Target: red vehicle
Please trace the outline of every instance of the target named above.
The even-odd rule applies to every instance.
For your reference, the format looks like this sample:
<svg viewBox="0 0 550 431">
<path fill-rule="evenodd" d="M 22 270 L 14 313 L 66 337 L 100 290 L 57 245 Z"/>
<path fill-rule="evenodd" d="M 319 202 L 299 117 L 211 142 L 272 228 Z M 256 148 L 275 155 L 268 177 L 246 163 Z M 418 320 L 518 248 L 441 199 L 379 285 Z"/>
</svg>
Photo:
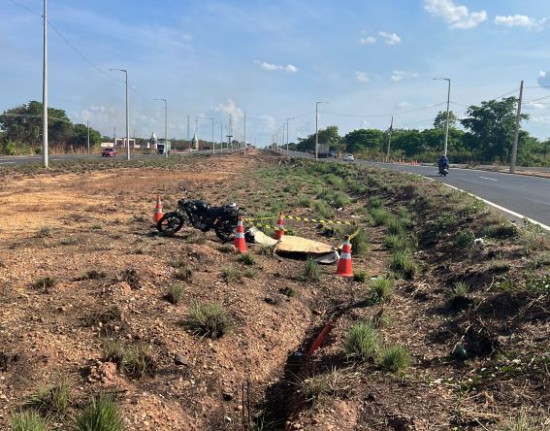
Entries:
<svg viewBox="0 0 550 431">
<path fill-rule="evenodd" d="M 116 157 L 117 153 L 116 152 L 113 148 L 104 148 L 101 153 L 102 157 Z"/>
</svg>

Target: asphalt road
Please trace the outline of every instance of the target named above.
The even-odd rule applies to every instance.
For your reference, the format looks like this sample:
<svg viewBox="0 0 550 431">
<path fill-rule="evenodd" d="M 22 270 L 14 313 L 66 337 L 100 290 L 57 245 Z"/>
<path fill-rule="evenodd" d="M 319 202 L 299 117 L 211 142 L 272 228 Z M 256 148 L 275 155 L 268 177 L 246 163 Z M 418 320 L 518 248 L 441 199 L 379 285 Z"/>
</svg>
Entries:
<svg viewBox="0 0 550 431">
<path fill-rule="evenodd" d="M 363 161 L 357 161 L 357 163 L 391 169 L 418 174 L 450 185 L 471 193 L 502 208 L 500 210 L 508 210 L 508 214 L 517 219 L 525 217 L 544 225 L 550 231 L 550 179 L 532 176 L 508 174 L 466 169 L 451 169 L 447 177 L 440 177 L 436 166 L 418 166 L 400 165 Z"/>
</svg>

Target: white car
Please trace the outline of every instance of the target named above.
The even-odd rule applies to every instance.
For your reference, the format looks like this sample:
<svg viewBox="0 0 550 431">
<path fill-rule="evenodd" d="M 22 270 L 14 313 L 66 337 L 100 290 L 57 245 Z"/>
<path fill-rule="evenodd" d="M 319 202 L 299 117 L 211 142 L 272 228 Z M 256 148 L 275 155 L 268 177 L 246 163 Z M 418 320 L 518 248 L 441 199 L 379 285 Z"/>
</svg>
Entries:
<svg viewBox="0 0 550 431">
<path fill-rule="evenodd" d="M 353 154 L 345 154 L 343 158 L 343 161 L 353 162 L 354 161 L 354 157 Z"/>
</svg>

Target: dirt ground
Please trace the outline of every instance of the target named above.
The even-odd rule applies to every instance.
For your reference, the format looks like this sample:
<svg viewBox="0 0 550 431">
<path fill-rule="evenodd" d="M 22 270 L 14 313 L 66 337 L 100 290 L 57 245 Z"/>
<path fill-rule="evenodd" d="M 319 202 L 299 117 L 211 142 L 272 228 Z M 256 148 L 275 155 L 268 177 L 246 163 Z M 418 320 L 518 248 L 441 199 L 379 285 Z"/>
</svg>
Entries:
<svg viewBox="0 0 550 431">
<path fill-rule="evenodd" d="M 109 169 L 78 174 L 60 173 L 4 177 L 0 192 L 3 214 L 0 232 L 0 429 L 9 429 L 10 417 L 38 388 L 50 385 L 63 375 L 72 381 L 72 414 L 78 413 L 94 394 L 113 394 L 129 430 L 252 430 L 250 420 L 258 422 L 255 429 L 322 430 L 401 430 L 492 429 L 525 406 L 532 410 L 549 402 L 547 358 L 536 343 L 547 345 L 548 298 L 502 297 L 502 308 L 483 300 L 476 302 L 478 314 L 449 315 L 440 310 L 446 300 L 445 289 L 457 279 L 470 279 L 479 292 L 486 291 L 494 274 L 481 265 L 488 251 L 460 256 L 460 264 L 453 268 L 454 258 L 439 249 L 417 257 L 430 269 L 424 278 L 398 284 L 392 304 L 361 308 L 365 285 L 335 276 L 335 266 L 324 267 L 318 284 L 299 280 L 304 262 L 262 254 L 258 246 L 250 246 L 256 262 L 250 267 L 243 264 L 236 254 L 223 252 L 213 231 L 204 235 L 188 227 L 170 239 L 156 235 L 152 221 L 156 195 L 162 195 L 165 211 L 173 209 L 184 193 L 218 204 L 244 196 L 250 191 L 241 189 L 249 171 L 278 163 L 276 156 L 257 155 L 195 158 L 177 168 Z M 374 367 L 343 363 L 340 354 L 347 329 L 358 320 L 384 316 L 391 310 L 391 325 L 382 331 L 385 341 L 405 345 L 412 353 L 412 365 L 406 374 L 392 376 Z M 218 340 L 199 339 L 181 325 L 194 301 L 223 303 L 234 323 L 232 332 Z M 119 372 L 115 364 L 104 357 L 105 346 L 108 341 L 147 348 L 154 364 L 149 374 L 133 379 Z M 387 254 L 381 247 L 382 228 L 370 227 L 371 252 L 354 258 L 354 270 L 366 270 L 371 277 L 385 273 Z M 329 401 L 310 406 L 301 393 L 301 382 L 322 373 L 336 382 Z M 322 348 L 306 360 L 305 353 L 333 313 L 343 310 Z M 191 270 L 184 281 L 185 288 L 180 305 L 173 305 L 164 299 L 167 287 L 180 279 L 182 262 Z M 468 364 L 451 359 L 448 353 L 462 341 L 479 349 Z M 224 268 L 234 268 L 242 279 L 226 283 L 220 274 Z M 268 411 L 273 428 L 262 426 L 258 416 Z M 497 347 L 516 355 L 492 356 Z M 523 310 L 524 320 L 517 320 L 517 309 Z M 289 289 L 298 293 L 291 297 L 283 293 Z M 528 356 L 538 360 L 527 365 Z M 276 429 L 273 417 L 281 421 Z"/>
</svg>

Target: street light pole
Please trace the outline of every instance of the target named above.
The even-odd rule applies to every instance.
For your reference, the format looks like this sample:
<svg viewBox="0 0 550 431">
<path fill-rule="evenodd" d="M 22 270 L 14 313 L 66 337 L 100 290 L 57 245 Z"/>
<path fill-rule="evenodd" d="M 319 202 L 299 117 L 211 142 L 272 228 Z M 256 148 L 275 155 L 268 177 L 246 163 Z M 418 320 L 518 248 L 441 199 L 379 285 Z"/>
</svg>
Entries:
<svg viewBox="0 0 550 431">
<path fill-rule="evenodd" d="M 315 159 L 318 160 L 318 105 L 322 103 L 329 103 L 327 102 L 323 102 L 319 101 L 321 102 L 316 102 L 316 115 L 315 122 L 316 126 L 315 139 Z"/>
<path fill-rule="evenodd" d="M 167 134 L 167 110 L 168 112 L 167 105 L 167 99 L 163 98 L 157 98 L 153 100 L 164 101 L 165 103 L 165 132 L 164 137 L 165 135 L 164 146 L 164 151 L 165 157 L 168 157 L 168 153 Z"/>
<path fill-rule="evenodd" d="M 444 155 L 447 156 L 448 141 L 449 123 L 449 109 L 450 97 L 451 79 L 449 78 L 432 78 L 435 80 L 444 80 L 448 82 L 448 94 L 447 101 L 446 122 L 445 139 L 444 144 Z"/>
<path fill-rule="evenodd" d="M 90 152 L 90 146 L 89 129 L 89 123 L 87 120 L 86 124 L 87 130 L 87 149 L 88 155 Z"/>
<path fill-rule="evenodd" d="M 45 168 L 48 168 L 49 164 L 48 149 L 48 98 L 47 75 L 48 68 L 47 63 L 47 0 L 44 0 L 43 5 L 43 134 L 42 138 L 43 146 L 43 159 Z"/>
<path fill-rule="evenodd" d="M 112 70 L 120 71 L 124 73 L 125 73 L 125 99 L 126 121 L 126 135 L 127 155 L 127 160 L 130 160 L 130 153 L 129 130 L 129 123 L 128 100 L 128 70 L 126 69 L 109 69 Z"/>
<path fill-rule="evenodd" d="M 288 156 L 289 152 L 289 121 L 293 118 L 287 118 L 286 123 L 287 121 L 287 128 L 286 145 L 286 153 Z"/>
</svg>

